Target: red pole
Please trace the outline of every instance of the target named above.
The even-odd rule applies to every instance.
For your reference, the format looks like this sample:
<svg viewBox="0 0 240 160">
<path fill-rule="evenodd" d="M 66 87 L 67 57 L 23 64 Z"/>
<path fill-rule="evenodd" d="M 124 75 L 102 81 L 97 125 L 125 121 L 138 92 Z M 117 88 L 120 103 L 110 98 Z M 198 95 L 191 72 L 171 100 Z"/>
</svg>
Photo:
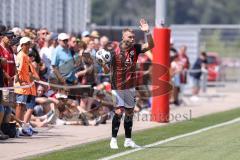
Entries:
<svg viewBox="0 0 240 160">
<path fill-rule="evenodd" d="M 152 84 L 153 88 L 152 95 L 152 113 L 151 120 L 153 121 L 167 123 L 165 122 L 169 122 L 169 92 L 172 88 L 170 84 L 169 83 L 170 77 L 169 73 L 170 63 L 170 58 L 169 54 L 170 46 L 170 29 L 166 28 L 154 28 L 153 35 L 155 46 L 153 49 L 153 58 L 152 79 Z M 154 88 L 159 88 L 155 91 Z"/>
</svg>

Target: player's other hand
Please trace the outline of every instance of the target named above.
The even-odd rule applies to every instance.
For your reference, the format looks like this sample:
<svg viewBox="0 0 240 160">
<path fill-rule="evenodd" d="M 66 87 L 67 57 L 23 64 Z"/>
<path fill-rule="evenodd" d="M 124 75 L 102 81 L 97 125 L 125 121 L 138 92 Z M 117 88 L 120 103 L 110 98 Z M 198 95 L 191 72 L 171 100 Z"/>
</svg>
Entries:
<svg viewBox="0 0 240 160">
<path fill-rule="evenodd" d="M 139 23 L 140 23 L 140 24 L 139 28 L 144 32 L 149 32 L 149 26 L 145 19 L 141 19 Z"/>
</svg>

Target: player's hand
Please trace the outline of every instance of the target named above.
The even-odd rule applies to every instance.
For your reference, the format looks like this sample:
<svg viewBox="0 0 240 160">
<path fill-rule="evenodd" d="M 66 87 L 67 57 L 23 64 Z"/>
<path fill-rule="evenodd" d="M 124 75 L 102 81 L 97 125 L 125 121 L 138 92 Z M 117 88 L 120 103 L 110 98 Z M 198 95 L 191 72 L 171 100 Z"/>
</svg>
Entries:
<svg viewBox="0 0 240 160">
<path fill-rule="evenodd" d="M 149 26 L 145 19 L 141 19 L 140 22 L 140 24 L 139 28 L 144 32 L 149 32 Z"/>
</svg>

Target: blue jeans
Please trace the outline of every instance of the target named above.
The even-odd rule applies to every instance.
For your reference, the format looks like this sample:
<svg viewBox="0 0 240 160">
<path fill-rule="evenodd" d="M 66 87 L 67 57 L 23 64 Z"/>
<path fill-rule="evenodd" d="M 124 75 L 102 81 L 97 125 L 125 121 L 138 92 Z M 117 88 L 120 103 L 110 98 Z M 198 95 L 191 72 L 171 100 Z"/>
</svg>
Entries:
<svg viewBox="0 0 240 160">
<path fill-rule="evenodd" d="M 27 101 L 28 95 L 18 94 L 16 94 L 16 103 L 18 104 L 22 104 L 26 105 Z"/>
</svg>

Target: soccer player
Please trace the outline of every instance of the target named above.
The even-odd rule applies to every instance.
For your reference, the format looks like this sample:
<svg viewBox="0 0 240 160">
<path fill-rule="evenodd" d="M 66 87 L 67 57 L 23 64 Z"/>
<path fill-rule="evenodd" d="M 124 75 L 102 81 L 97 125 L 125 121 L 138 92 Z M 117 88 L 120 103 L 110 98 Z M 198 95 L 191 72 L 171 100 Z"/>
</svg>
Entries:
<svg viewBox="0 0 240 160">
<path fill-rule="evenodd" d="M 135 43 L 135 35 L 132 29 L 127 28 L 122 31 L 122 40 L 117 48 L 111 53 L 112 55 L 110 64 L 110 68 L 106 64 L 102 64 L 105 73 L 111 72 L 111 79 L 112 93 L 115 100 L 116 107 L 115 109 L 115 113 L 112 120 L 112 136 L 110 144 L 110 149 L 118 149 L 117 140 L 117 135 L 123 113 L 125 112 L 124 122 L 125 134 L 125 138 L 124 147 L 128 147 L 135 148 L 140 147 L 130 138 L 132 137 L 133 115 L 133 110 L 135 106 L 135 90 L 136 74 L 135 72 L 138 55 L 152 49 L 154 46 L 153 38 L 149 31 L 149 25 L 144 19 L 140 19 L 140 28 L 146 35 L 147 39 L 147 43 L 143 44 L 143 45 Z"/>
</svg>

